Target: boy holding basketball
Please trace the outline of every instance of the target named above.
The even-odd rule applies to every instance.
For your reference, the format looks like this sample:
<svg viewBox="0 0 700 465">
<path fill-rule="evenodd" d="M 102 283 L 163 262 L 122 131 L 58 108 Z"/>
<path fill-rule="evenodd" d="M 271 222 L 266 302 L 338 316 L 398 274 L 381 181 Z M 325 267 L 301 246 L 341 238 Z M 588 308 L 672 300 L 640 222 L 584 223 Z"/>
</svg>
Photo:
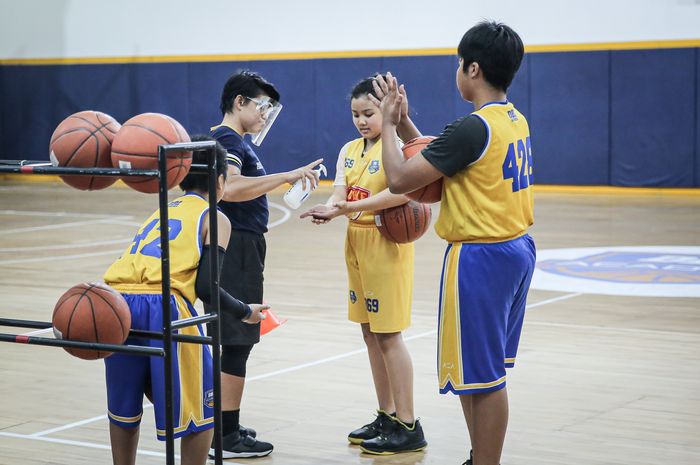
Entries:
<svg viewBox="0 0 700 465">
<path fill-rule="evenodd" d="M 316 206 L 301 215 L 302 218 L 311 216 L 315 224 L 324 224 L 336 217 L 346 215 L 349 219 L 346 236 L 345 251 L 349 285 L 348 316 L 351 321 L 359 323 L 367 348 L 379 408 L 375 421 L 349 433 L 348 440 L 354 444 L 359 444 L 362 451 L 373 454 L 389 454 L 422 450 L 427 446 L 419 420 L 414 417 L 413 402 L 413 369 L 410 355 L 403 341 L 402 332 L 410 326 L 413 283 L 414 248 L 412 243 L 398 244 L 385 238 L 374 225 L 374 212 L 407 203 L 407 196 L 389 193 L 381 161 L 382 145 L 382 113 L 370 97 L 373 93 L 373 78 L 367 78 L 355 86 L 351 94 L 351 109 L 354 123 L 361 137 L 345 144 L 339 154 L 333 193 L 325 204 Z M 396 133 L 383 135 L 388 144 L 395 144 Z"/>
<path fill-rule="evenodd" d="M 197 297 L 206 302 L 210 302 L 210 277 L 208 177 L 190 173 L 179 184 L 186 194 L 168 203 L 168 226 L 170 231 L 171 315 L 165 316 L 175 320 L 197 316 L 193 304 Z M 115 465 L 131 465 L 135 463 L 144 394 L 151 392 L 153 399 L 158 439 L 164 440 L 165 430 L 164 367 L 162 358 L 138 356 L 117 353 L 105 359 L 109 418 L 113 460 Z M 209 346 L 189 343 L 173 344 L 173 362 L 175 406 L 174 424 L 175 438 L 181 437 L 181 465 L 205 465 L 213 434 L 212 379 L 212 358 Z M 133 329 L 161 332 L 162 328 L 162 292 L 159 212 L 157 210 L 143 225 L 122 255 L 105 273 L 105 282 L 123 294 L 130 308 Z M 220 290 L 221 309 L 251 325 L 259 323 L 264 305 L 247 305 Z M 230 222 L 218 211 L 218 253 L 222 264 L 230 232 Z M 218 183 L 218 200 L 223 196 L 226 173 L 225 150 L 217 143 Z M 204 334 L 200 325 L 182 328 L 179 333 L 200 336 Z M 127 343 L 162 347 L 162 341 L 127 339 Z M 194 151 L 193 163 L 207 164 L 207 154 Z"/>
<path fill-rule="evenodd" d="M 535 264 L 535 244 L 526 231 L 533 222 L 532 164 L 528 122 L 506 98 L 506 91 L 520 65 L 524 52 L 521 38 L 508 26 L 494 22 L 482 22 L 467 31 L 458 46 L 459 63 L 456 80 L 461 96 L 474 104 L 476 111 L 449 124 L 439 137 L 413 158 L 404 160 L 396 144 L 384 144 L 382 156 L 391 192 L 400 193 L 411 192 L 443 177 L 443 187 L 440 214 L 435 227 L 437 233 L 448 242 L 443 268 L 441 289 L 438 346 L 438 372 L 441 393 L 452 392 L 459 395 L 474 454 L 465 465 L 497 465 L 500 459 L 508 421 L 508 406 L 505 369 L 514 365 L 523 319 L 527 295 Z M 404 137 L 415 137 L 420 133 L 407 115 L 407 94 L 392 75 L 385 80 L 376 79 L 376 87 L 384 117 L 382 133 L 386 138 L 398 131 Z"/>
<path fill-rule="evenodd" d="M 259 145 L 281 109 L 279 91 L 257 73 L 242 71 L 231 76 L 224 85 L 219 106 L 223 117 L 221 124 L 211 129 L 211 135 L 223 145 L 227 152 L 228 172 L 224 197 L 220 207 L 231 223 L 232 229 L 229 246 L 232 251 L 224 262 L 220 285 L 230 293 L 245 302 L 261 302 L 263 298 L 263 275 L 266 251 L 265 236 L 269 215 L 266 193 L 286 183 L 293 183 L 300 179 L 314 186 L 318 185 L 318 173 L 312 169 L 323 160 L 318 160 L 292 171 L 268 175 L 256 153 L 244 138 L 246 134 L 251 135 L 253 143 Z M 266 456 L 272 452 L 273 444 L 257 440 L 255 430 L 239 426 L 240 408 L 245 382 L 247 361 L 252 348 L 260 339 L 260 325 L 248 325 L 223 311 L 221 328 L 222 354 L 222 375 L 223 457 L 228 458 Z"/>
</svg>

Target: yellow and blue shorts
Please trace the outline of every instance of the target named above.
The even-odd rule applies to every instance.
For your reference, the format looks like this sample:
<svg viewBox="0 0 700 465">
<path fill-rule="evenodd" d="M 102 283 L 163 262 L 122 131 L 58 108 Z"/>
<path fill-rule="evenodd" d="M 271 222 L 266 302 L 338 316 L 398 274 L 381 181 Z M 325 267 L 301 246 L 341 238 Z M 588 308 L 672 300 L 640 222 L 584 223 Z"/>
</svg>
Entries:
<svg viewBox="0 0 700 465">
<path fill-rule="evenodd" d="M 133 355 L 122 353 L 115 353 L 105 359 L 108 408 L 108 415 L 111 422 L 122 427 L 134 427 L 140 424 L 143 411 L 144 393 L 152 393 L 156 422 L 157 436 L 159 440 L 165 440 L 165 422 L 164 361 L 162 357 Z M 211 351 L 208 345 L 189 343 L 173 343 L 173 390 L 174 428 L 175 438 L 213 428 L 213 367 Z M 131 294 L 123 293 L 132 314 L 132 329 L 162 332 L 162 294 Z M 171 321 L 198 315 L 189 301 L 174 293 L 171 297 Z M 156 347 L 163 347 L 163 340 L 128 338 L 126 344 Z M 180 334 L 204 336 L 202 326 L 191 326 L 179 330 Z"/>
<path fill-rule="evenodd" d="M 490 392 L 504 388 L 506 384 L 506 369 L 514 366 L 524 317 L 527 295 L 535 265 L 535 243 L 528 234 L 512 240 L 496 243 L 452 243 L 448 245 L 444 259 L 441 283 L 438 340 L 438 372 L 440 393 L 471 394 Z"/>
<path fill-rule="evenodd" d="M 374 224 L 350 222 L 346 233 L 345 252 L 349 286 L 348 305 L 348 317 L 350 321 L 369 324 L 371 331 L 377 333 L 390 333 L 403 331 L 411 325 L 411 313 L 413 282 L 414 254 L 413 244 L 397 244 L 383 237 Z"/>
</svg>

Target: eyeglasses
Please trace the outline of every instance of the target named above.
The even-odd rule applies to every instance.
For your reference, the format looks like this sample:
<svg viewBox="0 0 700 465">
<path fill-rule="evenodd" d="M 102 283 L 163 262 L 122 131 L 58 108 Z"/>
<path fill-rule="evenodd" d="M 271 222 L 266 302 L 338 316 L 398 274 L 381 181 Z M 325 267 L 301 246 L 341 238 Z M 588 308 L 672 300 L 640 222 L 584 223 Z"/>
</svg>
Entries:
<svg viewBox="0 0 700 465">
<path fill-rule="evenodd" d="M 264 116 L 268 116 L 274 107 L 274 104 L 268 100 L 264 100 L 248 97 L 244 97 L 247 99 L 256 104 L 256 110 Z"/>
</svg>

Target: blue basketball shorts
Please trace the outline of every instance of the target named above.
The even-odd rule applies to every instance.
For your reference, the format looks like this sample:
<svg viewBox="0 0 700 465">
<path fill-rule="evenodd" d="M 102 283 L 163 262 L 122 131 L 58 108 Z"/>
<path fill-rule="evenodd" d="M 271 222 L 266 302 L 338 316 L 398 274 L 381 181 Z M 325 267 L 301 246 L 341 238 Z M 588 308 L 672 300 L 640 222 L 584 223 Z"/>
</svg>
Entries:
<svg viewBox="0 0 700 465">
<path fill-rule="evenodd" d="M 165 393 L 164 358 L 154 356 L 140 356 L 121 353 L 115 353 L 105 359 L 108 408 L 110 422 L 123 427 L 139 426 L 143 412 L 144 393 L 150 392 L 153 400 L 158 440 L 165 440 Z M 189 343 L 173 343 L 173 402 L 175 438 L 213 428 L 213 367 L 211 351 L 208 345 Z M 123 294 L 132 314 L 132 329 L 162 332 L 162 296 L 158 294 Z M 178 295 L 171 295 L 171 321 L 197 316 L 197 312 L 187 300 Z M 163 340 L 130 338 L 125 343 L 141 346 L 163 347 Z M 191 326 L 179 330 L 180 334 L 204 336 L 202 326 Z"/>
<path fill-rule="evenodd" d="M 438 372 L 440 393 L 471 394 L 490 392 L 504 388 L 506 384 L 506 368 L 514 366 L 524 317 L 527 295 L 535 266 L 535 243 L 528 234 L 512 240 L 496 243 L 450 243 L 445 254 L 441 282 L 438 339 Z"/>
</svg>

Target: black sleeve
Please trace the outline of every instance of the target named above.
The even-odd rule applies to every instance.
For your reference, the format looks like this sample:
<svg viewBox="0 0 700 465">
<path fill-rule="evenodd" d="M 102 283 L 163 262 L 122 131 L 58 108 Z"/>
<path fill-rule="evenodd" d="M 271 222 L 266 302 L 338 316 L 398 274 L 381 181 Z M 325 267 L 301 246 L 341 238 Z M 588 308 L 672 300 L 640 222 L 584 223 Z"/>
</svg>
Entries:
<svg viewBox="0 0 700 465">
<path fill-rule="evenodd" d="M 195 287 L 196 294 L 205 304 L 209 305 L 211 301 L 211 293 L 210 289 L 211 277 L 210 268 L 211 264 L 210 255 L 210 245 L 208 244 L 203 246 L 201 257 L 199 262 Z M 220 308 L 224 311 L 230 312 L 242 319 L 248 318 L 251 314 L 251 310 L 249 306 L 227 293 L 222 287 L 219 288 Z M 226 251 L 223 247 L 218 246 L 219 266 L 219 273 L 225 257 Z"/>
<path fill-rule="evenodd" d="M 431 142 L 422 152 L 423 156 L 437 169 L 446 176 L 451 177 L 472 163 L 478 160 L 486 146 L 488 135 L 486 124 L 482 119 L 474 115 L 470 115 L 461 118 L 446 126 L 440 136 Z"/>
</svg>

